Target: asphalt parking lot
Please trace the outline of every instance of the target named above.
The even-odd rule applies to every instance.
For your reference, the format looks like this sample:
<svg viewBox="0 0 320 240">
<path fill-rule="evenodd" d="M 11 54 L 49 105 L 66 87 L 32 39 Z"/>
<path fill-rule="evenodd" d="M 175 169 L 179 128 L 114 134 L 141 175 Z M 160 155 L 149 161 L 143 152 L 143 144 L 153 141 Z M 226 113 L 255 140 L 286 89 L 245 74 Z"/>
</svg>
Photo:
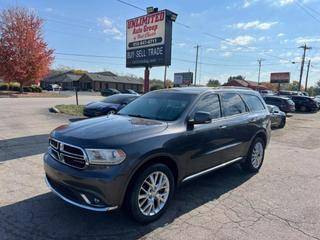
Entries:
<svg viewBox="0 0 320 240">
<path fill-rule="evenodd" d="M 160 220 L 148 225 L 140 225 L 129 219 L 124 212 L 97 213 L 84 210 L 68 205 L 47 190 L 44 179 L 42 156 L 46 150 L 48 134 L 53 128 L 77 119 L 48 112 L 48 107 L 58 104 L 75 102 L 73 98 L 43 99 L 14 99 L 2 98 L 0 104 L 0 239 L 146 239 L 277 239 L 320 239 L 320 112 L 316 114 L 293 114 L 287 121 L 285 129 L 273 130 L 270 144 L 267 150 L 264 164 L 259 173 L 255 175 L 244 174 L 236 164 L 198 179 L 183 186 L 177 192 L 169 209 Z M 101 97 L 88 95 L 80 97 L 81 104 Z"/>
</svg>

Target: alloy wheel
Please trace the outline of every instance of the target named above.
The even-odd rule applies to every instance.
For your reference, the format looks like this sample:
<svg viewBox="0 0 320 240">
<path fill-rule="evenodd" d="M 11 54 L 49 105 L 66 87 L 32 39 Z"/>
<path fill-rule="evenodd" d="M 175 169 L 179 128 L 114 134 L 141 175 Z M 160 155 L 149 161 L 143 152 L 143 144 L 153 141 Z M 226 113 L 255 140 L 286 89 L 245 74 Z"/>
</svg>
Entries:
<svg viewBox="0 0 320 240">
<path fill-rule="evenodd" d="M 143 215 L 148 216 L 153 216 L 161 211 L 165 205 L 168 199 L 170 190 L 170 183 L 168 178 L 163 172 L 157 171 L 152 173 L 145 179 L 140 188 L 138 196 L 138 201 L 139 209 Z"/>
<path fill-rule="evenodd" d="M 251 160 L 252 166 L 256 169 L 258 169 L 260 167 L 263 157 L 263 144 L 260 142 L 256 142 L 252 151 Z"/>
</svg>

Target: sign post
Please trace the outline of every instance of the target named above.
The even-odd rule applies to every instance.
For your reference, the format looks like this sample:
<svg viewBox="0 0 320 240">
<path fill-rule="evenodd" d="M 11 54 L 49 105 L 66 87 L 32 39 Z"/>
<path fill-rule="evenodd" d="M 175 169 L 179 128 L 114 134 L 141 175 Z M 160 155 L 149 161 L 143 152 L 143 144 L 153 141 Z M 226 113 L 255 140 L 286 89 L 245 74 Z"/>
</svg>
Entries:
<svg viewBox="0 0 320 240">
<path fill-rule="evenodd" d="M 148 8 L 148 14 L 135 18 L 127 20 L 126 27 L 126 67 L 130 68 L 145 67 L 144 91 L 149 92 L 149 68 L 157 66 L 170 66 L 171 64 L 172 29 L 172 22 L 176 20 L 177 14 L 174 13 L 166 9 L 160 11 L 156 8 Z"/>
<path fill-rule="evenodd" d="M 145 93 L 149 91 L 149 79 L 150 71 L 148 67 L 145 67 L 144 78 L 144 91 Z"/>
</svg>

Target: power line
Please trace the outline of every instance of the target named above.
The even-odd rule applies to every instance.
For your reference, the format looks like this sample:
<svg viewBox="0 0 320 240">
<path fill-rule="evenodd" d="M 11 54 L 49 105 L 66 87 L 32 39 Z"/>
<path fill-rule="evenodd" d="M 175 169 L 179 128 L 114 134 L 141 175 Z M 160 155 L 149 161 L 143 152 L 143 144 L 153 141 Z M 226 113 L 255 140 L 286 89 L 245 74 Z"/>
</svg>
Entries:
<svg viewBox="0 0 320 240">
<path fill-rule="evenodd" d="M 221 40 L 222 41 L 226 42 L 232 45 L 234 45 L 236 44 L 230 40 L 217 35 L 212 34 L 207 32 L 202 32 L 202 34 L 203 34 L 210 37 Z M 140 7 L 123 0 L 115 0 L 121 3 L 135 8 L 140 10 L 145 11 L 144 9 Z M 275 55 L 274 55 L 266 53 L 261 53 L 263 54 L 271 57 L 276 58 L 290 62 L 292 61 Z M 184 24 L 179 23 L 179 25 L 181 25 L 189 29 L 194 29 L 191 26 Z M 250 47 L 238 44 L 235 45 L 239 46 L 244 47 L 244 48 L 251 49 Z M 178 23 L 177 21 L 176 23 Z"/>
<path fill-rule="evenodd" d="M 319 19 L 310 12 L 310 10 L 309 10 L 305 7 L 298 1 L 294 1 L 295 4 L 307 14 L 313 18 L 315 20 L 320 23 L 320 19 Z"/>
<path fill-rule="evenodd" d="M 100 58 L 104 58 L 119 59 L 125 59 L 125 57 L 115 56 L 98 55 L 87 54 L 83 54 L 69 53 L 68 53 L 56 52 L 55 54 L 59 55 L 72 56 L 88 57 Z"/>
</svg>

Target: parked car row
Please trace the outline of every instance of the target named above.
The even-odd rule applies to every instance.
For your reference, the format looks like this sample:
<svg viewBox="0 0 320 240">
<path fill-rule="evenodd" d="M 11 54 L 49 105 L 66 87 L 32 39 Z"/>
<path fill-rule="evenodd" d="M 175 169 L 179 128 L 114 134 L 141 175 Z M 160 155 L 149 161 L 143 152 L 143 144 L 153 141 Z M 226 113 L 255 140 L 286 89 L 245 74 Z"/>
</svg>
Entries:
<svg viewBox="0 0 320 240">
<path fill-rule="evenodd" d="M 139 95 L 138 93 L 131 89 L 127 89 L 120 91 L 116 89 L 110 88 L 105 89 L 101 90 L 101 95 L 104 96 L 110 96 L 116 94 L 122 94 L 120 93 L 130 94 Z"/>
<path fill-rule="evenodd" d="M 286 113 L 297 111 L 304 112 L 317 112 L 320 108 L 320 98 L 314 98 L 306 96 L 294 95 L 281 96 L 273 95 L 268 95 L 264 96 L 264 101 L 268 104 L 277 106 L 282 111 Z"/>
</svg>

